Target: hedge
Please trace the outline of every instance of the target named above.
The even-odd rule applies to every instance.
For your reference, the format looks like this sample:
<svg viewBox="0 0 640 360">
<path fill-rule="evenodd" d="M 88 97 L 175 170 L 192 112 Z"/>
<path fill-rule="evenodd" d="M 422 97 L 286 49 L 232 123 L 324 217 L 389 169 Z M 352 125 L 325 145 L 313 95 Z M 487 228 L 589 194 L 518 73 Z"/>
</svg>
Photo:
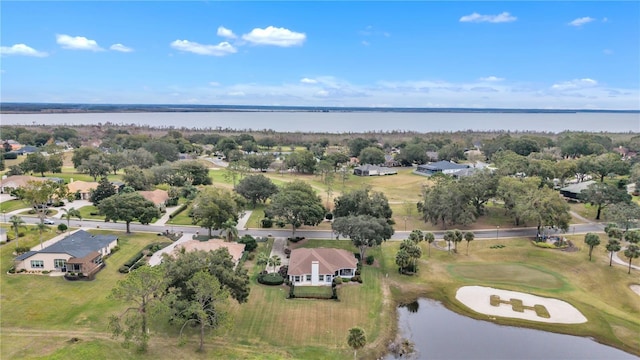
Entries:
<svg viewBox="0 0 640 360">
<path fill-rule="evenodd" d="M 189 204 L 187 203 L 185 203 L 183 204 L 171 214 L 169 216 L 170 219 L 172 219 L 176 216 L 182 212 L 187 208 Z"/>
<path fill-rule="evenodd" d="M 263 274 L 259 275 L 257 279 L 259 283 L 266 285 L 280 285 L 284 283 L 284 279 L 280 274 L 276 273 L 270 273 L 268 274 Z"/>
</svg>

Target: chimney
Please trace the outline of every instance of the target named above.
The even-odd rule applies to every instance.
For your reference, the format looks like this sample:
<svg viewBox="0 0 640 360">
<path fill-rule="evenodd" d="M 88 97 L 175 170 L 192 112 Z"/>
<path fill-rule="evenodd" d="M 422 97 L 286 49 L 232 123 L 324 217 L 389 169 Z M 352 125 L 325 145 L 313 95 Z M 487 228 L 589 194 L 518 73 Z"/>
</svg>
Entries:
<svg viewBox="0 0 640 360">
<path fill-rule="evenodd" d="M 317 261 L 312 261 L 311 268 L 311 279 L 312 285 L 318 285 L 319 281 L 319 262 Z"/>
</svg>

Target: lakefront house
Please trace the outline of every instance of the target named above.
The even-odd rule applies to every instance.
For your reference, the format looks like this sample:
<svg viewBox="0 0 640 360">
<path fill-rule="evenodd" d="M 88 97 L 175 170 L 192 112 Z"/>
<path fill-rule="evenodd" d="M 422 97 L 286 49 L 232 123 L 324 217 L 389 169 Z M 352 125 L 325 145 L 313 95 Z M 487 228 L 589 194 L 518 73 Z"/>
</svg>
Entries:
<svg viewBox="0 0 640 360">
<path fill-rule="evenodd" d="M 301 248 L 292 250 L 290 257 L 288 272 L 288 277 L 290 282 L 296 285 L 309 285 L 314 286 L 331 285 L 334 277 L 350 278 L 354 276 L 357 269 L 358 261 L 352 252 L 343 249 L 325 248 Z"/>
</svg>

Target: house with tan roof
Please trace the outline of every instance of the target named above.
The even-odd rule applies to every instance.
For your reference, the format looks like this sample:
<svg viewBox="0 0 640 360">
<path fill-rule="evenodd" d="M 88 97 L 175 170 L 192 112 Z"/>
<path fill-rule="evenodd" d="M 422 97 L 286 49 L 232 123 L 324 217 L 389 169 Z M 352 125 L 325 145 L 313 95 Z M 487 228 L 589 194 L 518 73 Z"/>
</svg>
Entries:
<svg viewBox="0 0 640 360">
<path fill-rule="evenodd" d="M 147 200 L 153 202 L 156 206 L 162 210 L 165 206 L 166 201 L 169 199 L 168 191 L 157 189 L 152 191 L 138 191 L 139 194 Z"/>
<path fill-rule="evenodd" d="M 189 240 L 181 243 L 175 246 L 173 252 L 177 254 L 183 251 L 188 252 L 201 250 L 206 252 L 215 251 L 221 248 L 226 248 L 232 257 L 235 264 L 237 264 L 241 257 L 245 249 L 245 244 L 242 244 L 234 242 L 225 242 L 222 240 L 211 239 L 207 241 Z"/>
<path fill-rule="evenodd" d="M 0 182 L 0 193 L 9 193 L 13 190 L 26 186 L 29 181 L 49 181 L 52 179 L 47 178 L 30 176 L 28 175 L 14 175 L 2 179 Z"/>
<path fill-rule="evenodd" d="M 289 281 L 295 285 L 330 286 L 334 278 L 339 276 L 345 278 L 350 278 L 354 276 L 357 269 L 358 261 L 352 252 L 343 249 L 325 248 L 299 248 L 291 251 L 289 263 L 288 274 Z"/>
<path fill-rule="evenodd" d="M 79 194 L 79 200 L 90 200 L 91 191 L 95 190 L 98 186 L 98 182 L 74 181 L 68 184 L 69 192 L 73 194 Z"/>
</svg>

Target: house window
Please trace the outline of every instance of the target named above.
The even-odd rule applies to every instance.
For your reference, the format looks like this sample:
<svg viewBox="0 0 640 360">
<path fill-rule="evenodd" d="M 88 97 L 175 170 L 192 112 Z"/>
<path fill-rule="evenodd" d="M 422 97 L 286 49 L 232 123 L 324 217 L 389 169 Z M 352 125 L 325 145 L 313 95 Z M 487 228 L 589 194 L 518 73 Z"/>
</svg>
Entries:
<svg viewBox="0 0 640 360">
<path fill-rule="evenodd" d="M 65 268 L 66 266 L 66 260 L 64 259 L 54 259 L 54 267 L 57 269 Z"/>
<path fill-rule="evenodd" d="M 295 276 L 294 281 L 296 282 L 300 282 L 300 276 Z"/>
<path fill-rule="evenodd" d="M 306 275 L 306 281 L 311 281 L 311 275 Z"/>
<path fill-rule="evenodd" d="M 319 275 L 319 281 L 324 281 L 324 275 Z"/>
<path fill-rule="evenodd" d="M 44 268 L 44 261 L 42 260 L 31 260 L 31 268 Z"/>
<path fill-rule="evenodd" d="M 328 282 L 331 282 L 331 275 L 326 275 L 325 279 L 327 283 Z"/>
</svg>

